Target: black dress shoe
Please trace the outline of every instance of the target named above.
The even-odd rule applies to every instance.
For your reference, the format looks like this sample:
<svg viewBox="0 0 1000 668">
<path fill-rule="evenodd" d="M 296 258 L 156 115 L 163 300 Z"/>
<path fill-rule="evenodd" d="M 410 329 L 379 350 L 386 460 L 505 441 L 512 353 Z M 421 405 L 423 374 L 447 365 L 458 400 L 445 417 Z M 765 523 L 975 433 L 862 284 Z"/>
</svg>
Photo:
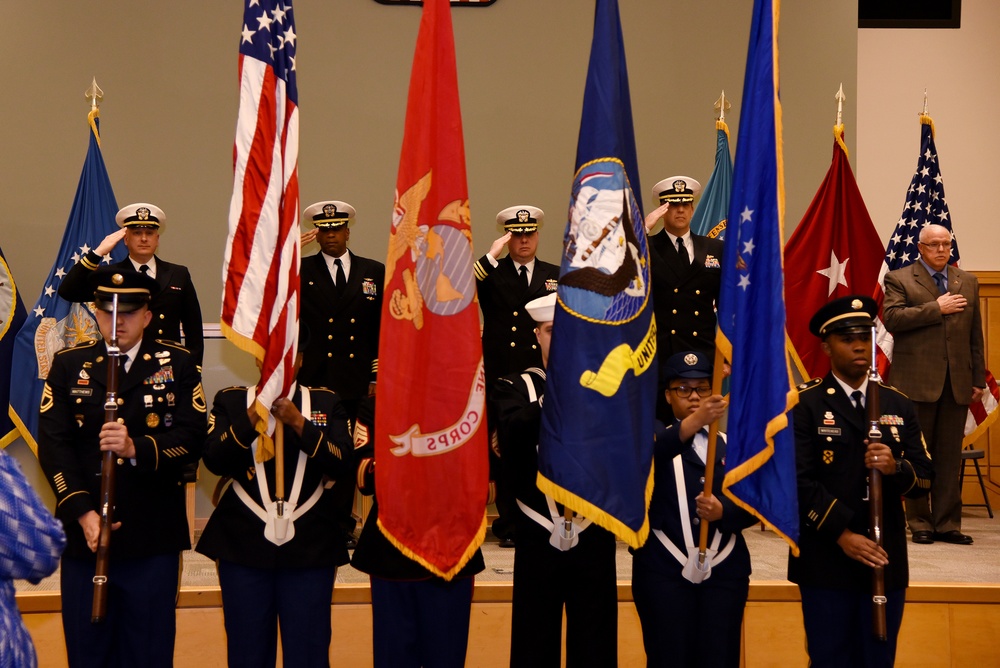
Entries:
<svg viewBox="0 0 1000 668">
<path fill-rule="evenodd" d="M 352 536 L 348 536 L 345 541 L 346 548 L 349 550 L 354 550 L 357 546 L 357 540 Z"/>
<path fill-rule="evenodd" d="M 931 531 L 924 530 L 912 531 L 912 541 L 917 544 L 933 544 L 935 536 Z"/>
<path fill-rule="evenodd" d="M 515 543 L 514 539 L 510 538 L 504 538 L 499 540 L 499 548 L 515 548 Z"/>
<path fill-rule="evenodd" d="M 973 544 L 973 539 L 971 536 L 964 534 L 957 530 L 953 530 L 947 532 L 939 533 L 935 532 L 933 538 L 938 541 L 954 544 L 963 545 L 969 545 Z"/>
</svg>

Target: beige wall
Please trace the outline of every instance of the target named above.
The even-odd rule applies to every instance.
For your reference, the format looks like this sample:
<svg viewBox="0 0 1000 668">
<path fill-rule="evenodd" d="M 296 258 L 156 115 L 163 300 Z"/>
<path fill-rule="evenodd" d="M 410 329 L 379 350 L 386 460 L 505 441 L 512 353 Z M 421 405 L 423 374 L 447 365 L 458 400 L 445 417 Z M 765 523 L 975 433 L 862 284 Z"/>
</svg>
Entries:
<svg viewBox="0 0 1000 668">
<path fill-rule="evenodd" d="M 236 51 L 241 18 L 237 2 L 108 0 L 98 3 L 0 0 L 7 28 L 0 49 L 5 68 L 0 128 L 0 243 L 29 308 L 41 290 L 65 226 L 87 147 L 85 90 L 95 74 L 106 95 L 102 108 L 103 152 L 119 204 L 148 200 L 164 208 L 170 222 L 161 242 L 162 257 L 190 266 L 207 322 L 218 321 L 222 261 L 232 177 L 232 146 L 238 99 Z M 572 177 L 593 19 L 593 3 L 582 0 L 500 0 L 491 8 L 455 9 L 454 16 L 475 250 L 482 254 L 497 235 L 494 212 L 516 203 L 535 203 L 549 214 L 539 255 L 552 260 L 559 254 Z M 302 204 L 333 197 L 353 203 L 360 213 L 350 240 L 361 255 L 384 257 L 402 134 L 408 80 L 420 11 L 411 7 L 387 7 L 370 0 L 295 0 L 301 121 L 300 176 Z M 752 3 L 748 0 L 621 0 L 643 195 L 648 209 L 652 184 L 678 172 L 706 181 L 713 165 L 715 142 L 713 103 L 723 88 L 735 104 L 729 117 L 735 145 Z M 845 119 L 853 127 L 857 47 L 856 2 L 785 0 L 780 25 L 782 99 L 784 104 L 788 234 L 802 215 L 829 164 L 836 105 L 832 97 L 842 81 L 849 96 Z"/>
<path fill-rule="evenodd" d="M 1000 26 L 1000 4 L 992 0 L 964 0 L 961 30 L 860 30 L 858 40 L 858 85 L 857 174 L 860 188 L 880 236 L 887 239 L 898 221 L 918 156 L 920 131 L 917 117 L 923 106 L 923 90 L 927 88 L 928 110 L 936 125 L 935 137 L 945 190 L 965 270 L 1000 270 L 1000 234 L 996 219 L 996 166 L 1000 150 L 1000 135 L 995 118 L 1000 105 L 1000 78 L 997 69 L 1000 59 L 1000 44 L 995 37 Z"/>
</svg>

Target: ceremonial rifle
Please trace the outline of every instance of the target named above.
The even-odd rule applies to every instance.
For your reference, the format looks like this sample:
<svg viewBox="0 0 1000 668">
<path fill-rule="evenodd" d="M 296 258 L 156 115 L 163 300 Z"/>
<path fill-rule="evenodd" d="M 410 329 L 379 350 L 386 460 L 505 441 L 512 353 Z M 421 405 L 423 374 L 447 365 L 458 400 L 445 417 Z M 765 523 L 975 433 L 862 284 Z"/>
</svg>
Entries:
<svg viewBox="0 0 1000 668">
<path fill-rule="evenodd" d="M 869 428 L 868 437 L 868 444 L 881 443 L 879 392 L 879 377 L 876 364 L 875 327 L 872 326 L 872 363 L 869 370 L 866 400 L 867 420 Z M 873 568 L 872 577 L 872 611 L 873 635 L 880 641 L 887 641 L 886 604 L 884 566 L 878 565 Z M 882 545 L 883 502 L 882 487 L 882 474 L 876 467 L 869 470 L 869 495 L 870 537 L 881 549 Z"/>
<path fill-rule="evenodd" d="M 116 452 L 109 450 L 102 454 L 100 502 L 100 529 L 96 554 L 96 565 L 93 583 L 92 623 L 99 623 L 103 621 L 106 614 L 109 564 L 115 495 Z M 104 423 L 117 422 L 117 395 L 118 391 L 120 350 L 118 346 L 117 320 L 118 308 L 118 294 L 113 294 L 112 299 L 111 324 L 111 339 L 107 346 L 107 369 L 106 398 L 104 406 Z"/>
</svg>

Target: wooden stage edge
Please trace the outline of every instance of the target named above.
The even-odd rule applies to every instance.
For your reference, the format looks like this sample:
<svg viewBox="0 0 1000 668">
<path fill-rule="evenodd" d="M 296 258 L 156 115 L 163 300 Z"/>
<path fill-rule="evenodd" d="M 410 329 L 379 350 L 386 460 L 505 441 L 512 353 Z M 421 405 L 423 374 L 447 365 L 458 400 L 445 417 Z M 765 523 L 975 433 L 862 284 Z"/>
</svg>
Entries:
<svg viewBox="0 0 1000 668">
<path fill-rule="evenodd" d="M 1000 583 L 972 583 L 920 582 L 911 584 L 907 592 L 907 603 L 1000 604 Z M 751 581 L 748 603 L 794 602 L 799 603 L 800 599 L 797 585 L 784 581 Z M 17 603 L 22 614 L 55 613 L 61 610 L 60 594 L 56 592 L 22 592 L 17 594 Z M 217 587 L 185 587 L 181 589 L 177 607 L 181 609 L 221 607 L 221 590 Z M 473 597 L 473 603 L 511 603 L 512 584 L 508 583 L 476 582 Z M 333 605 L 371 604 L 369 584 L 336 584 L 332 601 Z M 618 603 L 631 603 L 633 599 L 630 581 L 618 581 Z"/>
</svg>

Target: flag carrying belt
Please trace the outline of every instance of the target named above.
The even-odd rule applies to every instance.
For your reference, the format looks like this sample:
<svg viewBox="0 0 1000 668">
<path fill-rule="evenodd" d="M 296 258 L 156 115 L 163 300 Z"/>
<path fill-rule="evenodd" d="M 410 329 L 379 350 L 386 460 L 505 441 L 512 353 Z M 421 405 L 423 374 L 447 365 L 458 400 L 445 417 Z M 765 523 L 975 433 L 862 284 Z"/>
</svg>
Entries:
<svg viewBox="0 0 1000 668">
<path fill-rule="evenodd" d="M 673 460 L 678 500 L 679 513 L 685 545 L 687 552 L 686 556 L 660 529 L 653 529 L 653 533 L 668 551 L 683 566 L 682 575 L 691 582 L 698 583 L 710 577 L 712 566 L 722 563 L 731 553 L 736 543 L 736 536 L 731 534 L 724 548 L 719 552 L 722 536 L 722 532 L 716 529 L 712 542 L 707 551 L 708 556 L 701 570 L 698 566 L 698 546 L 694 539 L 689 514 L 684 510 L 688 508 L 686 486 L 682 466 L 681 455 L 676 455 Z"/>
<path fill-rule="evenodd" d="M 232 486 L 240 499 L 265 525 L 265 538 L 276 545 L 280 545 L 294 538 L 294 520 L 308 512 L 318 501 L 326 488 L 321 480 L 310 497 L 301 505 L 297 505 L 305 472 L 307 456 L 304 452 L 299 451 L 291 492 L 286 502 L 283 517 L 278 518 L 276 502 L 271 500 L 263 464 L 256 456 L 259 436 L 251 446 L 254 452 L 256 475 L 261 500 L 265 504 L 266 509 L 257 503 L 242 486 L 238 481 L 233 481 Z M 311 404 L 309 388 L 301 386 L 301 412 L 306 415 L 311 414 Z M 254 387 L 249 387 L 248 392 L 248 404 L 253 405 L 256 393 Z M 288 522 L 285 530 L 277 526 L 280 522 Z"/>
<path fill-rule="evenodd" d="M 573 519 L 573 527 L 570 533 L 565 532 L 565 524 L 562 513 L 558 511 L 555 501 L 550 495 L 544 494 L 551 519 L 545 517 L 519 499 L 516 499 L 518 506 L 525 515 L 551 533 L 550 544 L 562 551 L 567 551 L 576 545 L 579 540 L 579 534 L 592 524 L 592 520 L 575 515 Z M 537 402 L 537 394 L 529 374 L 524 372 L 521 377 L 524 381 L 529 397 L 529 403 Z"/>
</svg>

